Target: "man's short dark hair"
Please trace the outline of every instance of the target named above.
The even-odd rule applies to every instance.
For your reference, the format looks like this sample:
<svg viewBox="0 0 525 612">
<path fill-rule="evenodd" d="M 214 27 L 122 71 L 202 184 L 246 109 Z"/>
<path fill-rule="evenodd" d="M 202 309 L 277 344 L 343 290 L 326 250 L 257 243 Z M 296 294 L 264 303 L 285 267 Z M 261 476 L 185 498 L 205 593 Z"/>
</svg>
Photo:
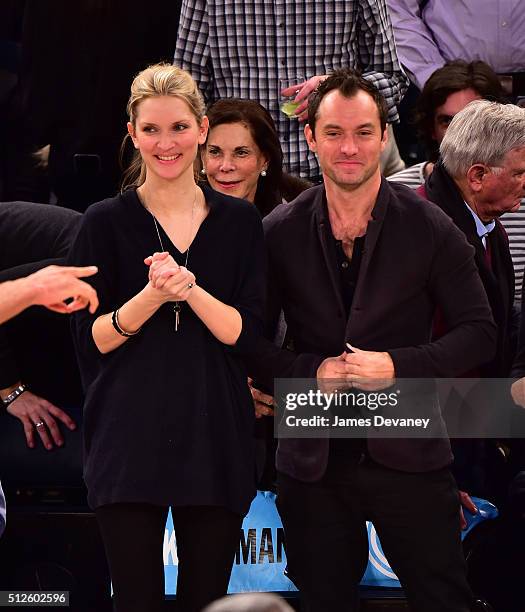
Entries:
<svg viewBox="0 0 525 612">
<path fill-rule="evenodd" d="M 310 97 L 308 105 L 308 122 L 313 135 L 315 136 L 315 127 L 318 116 L 318 111 L 321 101 L 328 93 L 334 90 L 338 90 L 345 98 L 353 98 L 360 90 L 369 94 L 373 99 L 378 109 L 381 128 L 381 134 L 386 129 L 388 109 L 385 99 L 376 87 L 369 81 L 361 76 L 361 72 L 346 68 L 334 70 L 327 78 L 319 84 L 318 88 L 314 91 Z"/>
<path fill-rule="evenodd" d="M 424 143 L 430 160 L 435 161 L 438 156 L 439 145 L 433 137 L 435 112 L 437 108 L 443 105 L 451 94 L 467 89 L 472 89 L 478 93 L 481 98 L 491 101 L 502 102 L 504 93 L 499 78 L 489 65 L 482 61 L 474 61 L 469 63 L 463 60 L 454 60 L 437 69 L 429 78 L 425 84 L 416 104 L 414 120 L 419 136 Z"/>
</svg>

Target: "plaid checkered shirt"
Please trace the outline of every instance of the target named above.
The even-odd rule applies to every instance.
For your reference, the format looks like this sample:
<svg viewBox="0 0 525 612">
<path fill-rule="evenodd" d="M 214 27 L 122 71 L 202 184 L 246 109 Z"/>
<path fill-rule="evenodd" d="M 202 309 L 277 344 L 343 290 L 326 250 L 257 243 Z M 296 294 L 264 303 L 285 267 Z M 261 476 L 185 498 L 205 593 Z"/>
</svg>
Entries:
<svg viewBox="0 0 525 612">
<path fill-rule="evenodd" d="M 279 89 L 280 79 L 321 75 L 341 67 L 359 68 L 365 77 L 374 83 L 385 97 L 389 107 L 389 121 L 398 121 L 397 107 L 409 83 L 398 62 L 390 19 L 384 0 L 183 0 L 174 63 L 191 72 L 208 104 L 220 98 L 236 97 L 257 100 L 270 111 L 278 129 L 288 171 L 304 177 L 317 178 L 320 172 L 314 154 L 309 152 L 303 133 L 303 124 L 287 117 L 278 110 L 282 100 Z"/>
</svg>

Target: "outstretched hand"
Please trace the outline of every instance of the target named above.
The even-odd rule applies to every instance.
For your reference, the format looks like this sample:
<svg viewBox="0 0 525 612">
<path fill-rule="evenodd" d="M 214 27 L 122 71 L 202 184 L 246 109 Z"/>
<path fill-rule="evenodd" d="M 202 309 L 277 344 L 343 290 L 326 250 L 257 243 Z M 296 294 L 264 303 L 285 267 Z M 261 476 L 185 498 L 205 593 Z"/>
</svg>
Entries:
<svg viewBox="0 0 525 612">
<path fill-rule="evenodd" d="M 98 307 L 99 301 L 95 290 L 91 285 L 79 279 L 94 275 L 98 270 L 96 266 L 78 267 L 67 267 L 52 265 L 44 268 L 30 275 L 24 279 L 35 294 L 31 302 L 35 305 L 41 305 L 53 311 L 61 313 L 70 313 L 89 306 L 89 312 L 94 313 Z M 72 299 L 73 300 L 66 305 L 65 300 Z"/>
</svg>

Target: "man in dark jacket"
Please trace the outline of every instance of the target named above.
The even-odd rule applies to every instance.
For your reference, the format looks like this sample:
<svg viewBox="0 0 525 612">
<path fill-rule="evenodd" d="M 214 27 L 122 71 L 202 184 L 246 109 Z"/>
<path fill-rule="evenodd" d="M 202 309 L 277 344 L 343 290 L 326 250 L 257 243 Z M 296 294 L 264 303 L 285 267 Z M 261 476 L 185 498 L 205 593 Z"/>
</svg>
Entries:
<svg viewBox="0 0 525 612">
<path fill-rule="evenodd" d="M 90 285 L 81 281 L 80 277 L 95 274 L 96 268 L 69 268 L 56 266 L 64 261 L 71 242 L 75 235 L 81 215 L 73 211 L 52 206 L 22 202 L 0 202 L 0 396 L 4 409 L 22 421 L 28 445 L 34 446 L 35 429 L 48 449 L 52 448 L 52 440 L 59 445 L 63 442 L 55 418 L 73 429 L 74 421 L 62 410 L 40 395 L 44 395 L 54 401 L 58 398 L 80 403 L 81 398 L 79 378 L 71 344 L 68 321 L 60 318 L 56 313 L 68 313 L 88 305 L 93 309 L 97 306 L 96 294 Z M 5 529 L 5 498 L 0 484 L 0 537 Z M 56 314 L 46 319 L 51 313 L 32 307 L 43 305 Z M 20 313 L 28 308 L 29 316 L 25 319 Z M 31 392 L 26 383 L 34 383 L 35 387 Z M 61 300 L 76 298 L 67 305 Z M 2 444 L 4 448 L 9 445 L 4 437 Z M 52 342 L 48 347 L 42 338 Z M 2 429 L 5 435 L 6 428 L 3 422 Z"/>
<path fill-rule="evenodd" d="M 379 156 L 385 145 L 386 108 L 377 90 L 350 70 L 336 71 L 321 85 L 310 103 L 305 133 L 310 149 L 317 154 L 323 174 L 323 185 L 307 190 L 292 203 L 277 208 L 264 220 L 269 261 L 268 338 L 282 308 L 288 327 L 288 343 L 294 350 L 282 350 L 263 340 L 250 367 L 257 385 L 268 392 L 273 378 L 311 378 L 325 385 L 335 381 L 372 387 L 380 380 L 387 384 L 403 378 L 451 377 L 479 363 L 481 355 L 493 356 L 495 329 L 487 298 L 475 266 L 472 249 L 450 219 L 435 206 L 423 206 L 413 191 L 401 185 L 389 185 L 380 175 Z M 368 553 L 365 520 L 373 520 L 391 566 L 400 579 L 412 609 L 421 612 L 467 612 L 472 604 L 461 550 L 458 490 L 448 470 L 452 457 L 447 437 L 408 439 L 395 436 L 389 439 L 280 439 L 277 456 L 278 480 L 278 507 L 285 526 L 289 571 L 309 612 L 357 610 L 356 587 L 366 567 Z M 430 342 L 433 316 L 438 305 L 445 312 L 451 330 L 437 342 Z M 419 541 L 426 524 L 433 526 L 425 531 L 425 548 Z"/>
<path fill-rule="evenodd" d="M 49 451 L 55 444 L 60 446 L 64 440 L 57 423 L 61 422 L 72 430 L 76 424 L 63 408 L 75 408 L 79 411 L 82 400 L 81 385 L 70 334 L 68 318 L 46 309 L 33 307 L 0 325 L 0 398 L 4 404 L 4 409 L 22 422 L 28 446 L 33 447 L 40 441 Z M 0 208 L 0 282 L 19 279 L 53 264 L 63 265 L 82 217 L 78 212 L 52 205 L 23 202 L 2 202 Z M 7 398 L 19 387 L 25 389 L 23 393 L 6 403 Z M 1 429 L 6 430 L 5 421 Z"/>
<path fill-rule="evenodd" d="M 488 298 L 497 327 L 497 351 L 493 358 L 486 357 L 476 371 L 467 372 L 469 376 L 483 378 L 470 394 L 469 406 L 463 406 L 462 415 L 475 412 L 478 416 L 496 414 L 501 424 L 510 418 L 507 387 L 485 379 L 503 379 L 509 376 L 514 354 L 511 331 L 514 296 L 514 273 L 507 235 L 499 219 L 502 214 L 516 212 L 525 193 L 525 112 L 516 106 L 478 100 L 469 104 L 454 117 L 440 145 L 442 159 L 427 180 L 422 193 L 448 214 L 475 250 L 475 261 Z M 506 469 L 496 438 L 498 432 L 493 432 L 494 440 L 462 440 L 453 447 L 456 458 L 454 471 L 460 487 L 474 494 L 486 497 L 502 508 L 506 504 L 507 485 L 502 473 Z M 446 323 L 442 329 L 434 329 L 438 336 L 446 329 Z"/>
<path fill-rule="evenodd" d="M 501 215 L 518 211 L 525 192 L 525 111 L 515 106 L 479 100 L 471 103 L 456 115 L 449 126 L 440 146 L 442 162 L 437 165 L 425 184 L 426 197 L 439 206 L 465 235 L 468 241 L 475 248 L 475 261 L 489 299 L 495 321 L 498 327 L 498 347 L 494 359 L 485 360 L 480 369 L 483 377 L 508 377 L 513 357 L 510 330 L 514 297 L 514 274 L 507 235 L 499 220 Z"/>
</svg>

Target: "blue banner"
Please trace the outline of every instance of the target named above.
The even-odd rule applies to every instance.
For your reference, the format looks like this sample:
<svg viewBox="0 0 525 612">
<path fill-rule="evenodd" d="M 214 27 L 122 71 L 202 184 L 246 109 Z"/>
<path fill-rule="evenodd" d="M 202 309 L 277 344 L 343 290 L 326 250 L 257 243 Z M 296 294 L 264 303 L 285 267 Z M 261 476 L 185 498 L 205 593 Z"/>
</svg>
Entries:
<svg viewBox="0 0 525 612">
<path fill-rule="evenodd" d="M 295 591 L 295 586 L 284 574 L 286 563 L 283 526 L 275 505 L 275 494 L 259 491 L 253 502 L 248 513 L 243 522 L 238 549 L 233 568 L 228 593 L 246 592 Z M 395 574 L 390 567 L 381 547 L 374 525 L 368 522 L 369 550 L 369 562 L 361 583 L 366 586 L 400 588 L 401 586 Z M 166 594 L 176 594 L 176 587 L 178 560 L 171 511 L 167 520 L 164 539 L 165 584 Z M 476 515 L 465 514 L 468 525 L 461 536 L 465 537 L 479 522 L 497 517 L 497 509 L 487 501 L 476 498 L 472 498 L 479 511 Z M 421 539 L 424 546 L 424 533 Z"/>
</svg>

